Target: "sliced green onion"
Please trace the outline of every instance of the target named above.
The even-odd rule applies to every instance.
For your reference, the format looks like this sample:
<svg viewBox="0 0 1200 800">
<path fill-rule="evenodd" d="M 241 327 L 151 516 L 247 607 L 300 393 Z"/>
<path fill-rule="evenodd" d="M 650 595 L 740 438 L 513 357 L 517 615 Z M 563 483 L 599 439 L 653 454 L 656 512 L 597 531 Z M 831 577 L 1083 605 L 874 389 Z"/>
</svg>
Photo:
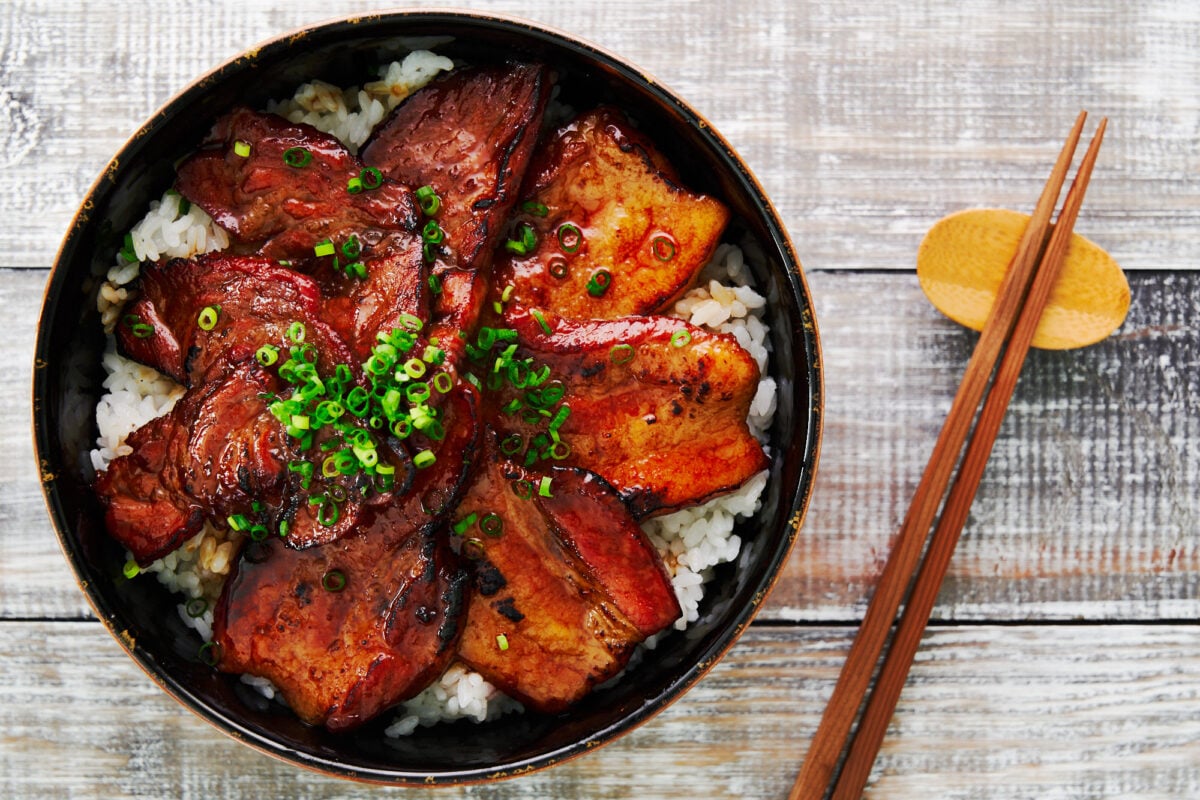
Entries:
<svg viewBox="0 0 1200 800">
<path fill-rule="evenodd" d="M 435 274 L 430 274 L 427 281 L 430 290 L 432 294 L 437 295 L 441 294 L 442 290 L 442 283 L 440 277 Z"/>
<path fill-rule="evenodd" d="M 526 223 L 521 223 L 517 230 L 517 238 L 507 240 L 504 245 L 506 250 L 518 255 L 526 255 L 534 251 L 537 245 L 537 236 L 536 232 L 532 226 Z"/>
<path fill-rule="evenodd" d="M 286 537 L 288 533 L 289 529 L 289 523 L 286 519 L 280 521 L 279 526 L 279 535 L 282 537 Z"/>
<path fill-rule="evenodd" d="M 128 263 L 132 263 L 138 260 L 131 233 L 126 233 L 123 242 L 123 246 L 118 254 Z"/>
<path fill-rule="evenodd" d="M 185 611 L 190 618 L 200 618 L 208 609 L 208 602 L 203 598 L 192 598 L 185 606 Z"/>
<path fill-rule="evenodd" d="M 251 144 L 239 140 L 234 142 L 234 151 L 237 156 L 244 158 L 249 157 L 251 153 Z"/>
<path fill-rule="evenodd" d="M 379 188 L 383 182 L 383 177 L 381 171 L 375 167 L 367 167 L 359 172 L 358 179 L 360 190 L 371 190 Z"/>
<path fill-rule="evenodd" d="M 314 247 L 314 255 L 317 257 L 326 257 L 334 255 L 336 251 L 336 247 L 331 240 L 327 239 L 317 243 Z"/>
<path fill-rule="evenodd" d="M 148 324 L 139 322 L 129 327 L 133 337 L 142 339 L 150 337 L 154 334 L 154 330 L 152 326 Z"/>
<path fill-rule="evenodd" d="M 141 570 L 136 561 L 131 559 L 126 561 L 123 566 L 122 573 L 125 578 L 130 580 L 140 574 Z"/>
<path fill-rule="evenodd" d="M 198 656 L 202 663 L 213 668 L 220 662 L 222 654 L 221 647 L 218 643 L 211 641 L 206 641 L 199 649 Z"/>
<path fill-rule="evenodd" d="M 546 476 L 541 478 L 538 489 L 539 496 L 546 497 L 552 497 L 551 490 L 552 478 Z"/>
<path fill-rule="evenodd" d="M 560 440 L 553 442 L 549 450 L 550 457 L 556 460 L 562 460 L 568 457 L 571 452 L 570 446 L 565 442 Z"/>
<path fill-rule="evenodd" d="M 326 527 L 331 527 L 338 521 L 340 513 L 338 505 L 334 502 L 327 500 L 321 504 L 318 510 L 317 517 L 318 523 Z"/>
<path fill-rule="evenodd" d="M 356 259 L 361 254 L 362 246 L 360 241 L 356 235 L 352 234 L 342 245 L 340 249 L 342 254 L 349 259 Z"/>
<path fill-rule="evenodd" d="M 550 335 L 554 332 L 538 309 L 531 309 L 531 314 L 539 324 L 545 334 Z"/>
<path fill-rule="evenodd" d="M 560 246 L 563 251 L 569 253 L 575 253 L 580 247 L 583 241 L 583 237 L 582 232 L 579 227 L 571 223 L 563 223 L 557 230 L 557 238 Z"/>
<path fill-rule="evenodd" d="M 432 465 L 436 460 L 436 456 L 429 450 L 423 450 L 415 455 L 413 458 L 413 465 L 419 469 L 424 468 Z"/>
<path fill-rule="evenodd" d="M 610 272 L 604 269 L 600 269 L 593 273 L 587 284 L 587 292 L 594 297 L 599 297 L 605 294 L 608 290 L 611 284 L 612 277 Z"/>
<path fill-rule="evenodd" d="M 504 527 L 504 521 L 498 514 L 490 513 L 480 519 L 479 523 L 479 527 L 487 536 L 498 537 L 502 535 Z"/>
<path fill-rule="evenodd" d="M 513 455 L 520 451 L 523 445 L 523 437 L 519 434 L 513 433 L 500 442 L 500 450 L 506 455 Z"/>
<path fill-rule="evenodd" d="M 533 486 L 531 482 L 523 479 L 512 482 L 512 487 L 514 492 L 519 498 L 527 500 L 531 498 L 533 493 Z"/>
<path fill-rule="evenodd" d="M 422 230 L 422 237 L 425 242 L 433 244 L 439 244 L 443 242 L 445 238 L 445 232 L 439 225 L 436 220 L 429 220 Z"/>
<path fill-rule="evenodd" d="M 422 330 L 423 324 L 421 319 L 410 314 L 404 313 L 399 316 L 399 323 L 407 330 L 413 332 L 418 332 Z"/>
<path fill-rule="evenodd" d="M 568 418 L 571 412 L 571 407 L 563 403 L 559 408 L 548 426 L 548 430 L 554 433 L 558 431 Z"/>
<path fill-rule="evenodd" d="M 426 366 L 425 362 L 417 358 L 412 358 L 405 362 L 403 369 L 408 376 L 414 379 L 422 377 L 426 372 Z"/>
<path fill-rule="evenodd" d="M 344 573 L 339 570 L 330 570 L 323 575 L 322 580 L 322 587 L 327 591 L 334 593 L 342 591 L 345 587 L 347 583 L 347 579 Z"/>
<path fill-rule="evenodd" d="M 681 329 L 675 332 L 670 339 L 670 343 L 673 347 L 680 348 L 684 347 L 689 344 L 692 340 L 691 334 L 686 330 Z"/>
<path fill-rule="evenodd" d="M 288 338 L 295 343 L 300 343 L 304 341 L 306 336 L 306 328 L 304 324 L 298 321 L 294 321 L 289 326 L 287 332 Z"/>
<path fill-rule="evenodd" d="M 363 191 L 363 183 L 361 177 L 357 176 L 350 178 L 347 182 L 347 192 L 351 194 L 357 194 Z"/>
<path fill-rule="evenodd" d="M 286 165 L 295 168 L 303 168 L 309 165 L 313 158 L 311 152 L 305 148 L 301 147 L 293 147 L 284 151 L 283 156 L 283 160 Z"/>
<path fill-rule="evenodd" d="M 496 638 L 498 648 L 502 651 L 507 651 L 509 648 L 509 643 L 506 634 L 498 634 Z"/>
<path fill-rule="evenodd" d="M 635 354 L 634 348 L 628 344 L 616 344 L 610 350 L 610 360 L 616 364 L 623 364 L 627 363 L 633 359 Z"/>
<path fill-rule="evenodd" d="M 557 256 L 551 259 L 548 269 L 551 276 L 557 279 L 562 280 L 568 276 L 569 272 L 567 261 L 560 256 Z"/>
<path fill-rule="evenodd" d="M 220 307 L 219 305 L 211 305 L 203 308 L 199 314 L 197 320 L 197 324 L 200 329 L 206 331 L 210 331 L 214 329 L 218 320 Z"/>
<path fill-rule="evenodd" d="M 249 528 L 250 524 L 248 518 L 242 514 L 235 514 L 227 517 L 227 522 L 230 528 L 236 532 L 240 532 Z"/>
<path fill-rule="evenodd" d="M 462 553 L 469 559 L 474 560 L 478 560 L 483 558 L 485 554 L 485 550 L 483 541 L 477 538 L 469 538 L 463 544 Z"/>
<path fill-rule="evenodd" d="M 473 512 L 456 522 L 453 526 L 454 534 L 461 535 L 467 531 L 477 520 L 477 514 Z"/>
<path fill-rule="evenodd" d="M 266 539 L 268 534 L 268 531 L 264 524 L 255 524 L 250 527 L 249 534 L 252 541 L 260 542 Z"/>
<path fill-rule="evenodd" d="M 434 376 L 432 383 L 434 387 L 439 393 L 444 394 L 449 393 L 453 387 L 453 380 L 449 373 L 441 372 Z"/>
<path fill-rule="evenodd" d="M 655 257 L 660 261 L 666 262 L 670 261 L 675 257 L 677 249 L 675 243 L 672 238 L 664 234 L 660 234 L 651 239 L 651 249 Z"/>
<path fill-rule="evenodd" d="M 259 363 L 264 366 L 272 366 L 278 361 L 279 355 L 279 348 L 270 344 L 261 346 L 256 352 L 256 358 Z"/>
<path fill-rule="evenodd" d="M 521 209 L 526 213 L 539 217 L 544 217 L 548 215 L 549 211 L 548 207 L 544 204 L 531 200 L 523 203 Z"/>
<path fill-rule="evenodd" d="M 433 188 L 429 184 L 416 189 L 415 195 L 422 213 L 430 217 L 436 216 L 440 208 L 440 199 Z"/>
</svg>

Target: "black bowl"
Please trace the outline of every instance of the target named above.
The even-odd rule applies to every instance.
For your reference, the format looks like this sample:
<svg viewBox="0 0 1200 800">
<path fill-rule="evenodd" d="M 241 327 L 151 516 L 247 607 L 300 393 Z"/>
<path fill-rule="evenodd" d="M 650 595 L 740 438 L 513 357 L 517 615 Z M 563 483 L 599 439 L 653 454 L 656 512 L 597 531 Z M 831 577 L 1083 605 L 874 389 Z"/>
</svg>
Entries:
<svg viewBox="0 0 1200 800">
<path fill-rule="evenodd" d="M 774 583 L 796 537 L 811 494 L 819 446 L 822 397 L 820 354 L 812 304 L 797 258 L 779 218 L 747 167 L 706 121 L 678 97 L 634 67 L 582 41 L 523 22 L 471 13 L 411 12 L 333 21 L 273 40 L 203 76 L 154 115 L 119 152 L 87 196 L 66 237 L 47 286 L 37 342 L 33 392 L 35 443 L 49 511 L 64 551 L 97 614 L 134 659 L 166 691 L 227 734 L 273 756 L 337 776 L 393 784 L 462 783 L 500 778 L 555 764 L 626 733 L 670 704 L 711 668 L 748 625 Z M 317 77 L 341 85 L 360 83 L 371 68 L 402 54 L 413 37 L 444 37 L 437 51 L 472 62 L 516 57 L 543 60 L 561 70 L 564 101 L 583 109 L 600 100 L 619 104 L 663 149 L 692 188 L 718 196 L 732 208 L 734 221 L 727 237 L 755 249 L 758 287 L 769 298 L 773 374 L 779 385 L 779 408 L 770 434 L 773 460 L 763 511 L 742 526 L 743 548 L 737 563 L 724 566 L 706 594 L 699 623 L 671 636 L 612 687 L 596 692 L 563 716 L 508 715 L 491 724 L 447 723 L 398 740 L 383 737 L 382 722 L 342 736 L 303 724 L 284 709 L 265 704 L 235 677 L 215 672 L 197 660 L 198 637 L 169 612 L 175 601 L 154 580 L 122 580 L 123 551 L 103 531 L 102 515 L 90 489 L 91 471 L 87 455 L 96 438 L 94 407 L 101 392 L 103 336 L 96 308 L 96 275 L 110 265 L 125 233 L 173 180 L 173 163 L 194 148 L 217 116 L 237 103 L 261 108 L 269 98 L 289 96 L 297 85 Z"/>
</svg>

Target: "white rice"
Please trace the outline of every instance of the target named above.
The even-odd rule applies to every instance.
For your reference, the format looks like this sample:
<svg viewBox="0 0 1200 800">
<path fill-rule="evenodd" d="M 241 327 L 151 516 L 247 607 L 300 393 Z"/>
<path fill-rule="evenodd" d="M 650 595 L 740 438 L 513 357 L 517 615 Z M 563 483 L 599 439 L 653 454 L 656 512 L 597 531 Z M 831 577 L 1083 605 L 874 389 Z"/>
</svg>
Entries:
<svg viewBox="0 0 1200 800">
<path fill-rule="evenodd" d="M 680 631 L 699 618 L 699 605 L 717 566 L 737 558 L 742 539 L 733 533 L 736 523 L 758 512 L 768 475 L 764 470 L 733 493 L 644 523 L 643 528 L 663 557 L 684 615 L 674 625 Z M 776 406 L 776 383 L 768 374 L 770 344 L 762 317 L 766 300 L 756 292 L 741 247 L 722 243 L 700 275 L 699 284 L 675 305 L 672 314 L 699 326 L 733 335 L 757 362 L 762 378 L 748 414 L 748 426 L 764 446 Z M 318 81 L 301 86 L 293 98 L 267 107 L 295 122 L 304 122 L 334 135 L 355 152 L 373 128 L 399 102 L 454 62 L 421 50 L 381 70 L 379 81 L 344 90 Z M 119 257 L 107 275 L 98 301 L 106 331 L 111 332 L 128 297 L 124 285 L 137 278 L 139 261 L 188 256 L 228 247 L 228 235 L 195 205 L 181 215 L 179 194 L 169 190 L 131 231 L 136 262 Z M 112 458 L 131 451 L 123 442 L 130 432 L 156 416 L 167 412 L 184 392 L 181 386 L 150 368 L 118 355 L 111 334 L 103 362 L 108 376 L 97 408 L 98 440 L 91 456 L 96 471 L 104 470 Z M 212 608 L 235 558 L 239 541 L 208 525 L 177 551 L 143 569 L 186 599 L 177 606 L 182 620 L 205 640 L 211 637 Z M 460 719 L 482 722 L 521 708 L 520 704 L 458 662 L 423 692 L 402 704 L 385 734 L 391 737 L 407 736 L 419 727 Z M 246 675 L 241 680 L 270 699 L 277 690 L 264 678 Z M 187 600 L 206 599 L 206 610 L 195 617 L 187 613 Z M 654 648 L 658 636 L 645 643 Z"/>
<path fill-rule="evenodd" d="M 375 126 L 406 97 L 426 84 L 441 71 L 453 69 L 453 60 L 428 51 L 416 51 L 407 55 L 402 62 L 393 62 L 380 71 L 380 80 L 344 90 L 325 82 L 315 81 L 302 85 L 290 100 L 269 104 L 267 109 L 296 123 L 306 123 L 338 138 L 355 154 L 367 139 Z"/>
</svg>

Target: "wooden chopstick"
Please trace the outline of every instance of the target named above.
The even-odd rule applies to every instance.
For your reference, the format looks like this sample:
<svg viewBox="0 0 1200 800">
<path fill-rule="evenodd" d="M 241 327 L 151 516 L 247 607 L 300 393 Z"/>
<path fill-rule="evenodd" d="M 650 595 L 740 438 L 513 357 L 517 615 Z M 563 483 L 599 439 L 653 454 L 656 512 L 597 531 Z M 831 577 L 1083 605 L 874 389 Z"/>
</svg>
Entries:
<svg viewBox="0 0 1200 800">
<path fill-rule="evenodd" d="M 1087 113 L 1080 113 L 1041 194 L 972 355 L 890 555 L 797 778 L 788 800 L 818 800 L 826 795 L 890 629 L 919 560 L 931 524 L 940 504 L 1001 350 L 1011 332 L 1044 243 L 1049 222 L 1079 140 Z"/>
<path fill-rule="evenodd" d="M 1061 267 L 1108 121 L 1102 119 L 1067 195 L 1028 294 L 975 427 L 956 478 L 905 607 L 900 622 L 856 732 L 831 800 L 857 800 L 861 797 L 908 673 L 974 498 L 1043 311 Z"/>
</svg>

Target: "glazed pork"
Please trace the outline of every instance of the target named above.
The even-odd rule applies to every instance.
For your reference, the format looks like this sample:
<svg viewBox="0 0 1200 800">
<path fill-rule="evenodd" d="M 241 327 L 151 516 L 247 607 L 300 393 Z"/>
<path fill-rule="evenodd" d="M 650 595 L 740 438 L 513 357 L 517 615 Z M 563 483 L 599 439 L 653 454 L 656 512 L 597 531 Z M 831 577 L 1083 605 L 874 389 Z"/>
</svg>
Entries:
<svg viewBox="0 0 1200 800">
<path fill-rule="evenodd" d="M 637 643 L 667 627 L 682 613 L 659 556 L 611 487 L 598 477 L 581 469 L 553 468 L 542 477 L 502 458 L 493 442 L 482 470 L 456 512 L 459 545 L 473 559 L 474 587 L 459 653 L 461 659 L 511 696 L 539 711 L 560 712 L 624 667 Z"/>
<path fill-rule="evenodd" d="M 115 459 L 97 479 L 96 491 L 104 507 L 108 532 L 129 550 L 142 566 L 168 553 L 198 532 L 206 518 L 223 520 L 262 501 L 278 505 L 285 484 L 290 447 L 285 432 L 268 410 L 262 395 L 278 389 L 278 379 L 251 360 L 189 392 L 169 412 L 131 433 L 126 442 L 133 452 Z"/>
<path fill-rule="evenodd" d="M 430 186 L 439 199 L 440 208 L 432 215 L 445 234 L 445 243 L 433 249 L 433 274 L 440 293 L 435 299 L 433 325 L 436 336 L 474 330 L 485 296 L 493 255 L 503 235 L 536 141 L 551 87 L 547 68 L 539 64 L 511 64 L 462 68 L 437 79 L 402 103 L 381 123 L 362 150 L 363 162 L 379 168 L 387 178 L 414 187 Z"/>
<path fill-rule="evenodd" d="M 681 186 L 673 169 L 646 136 L 637 131 L 619 111 L 603 106 L 576 118 L 539 146 L 522 189 L 522 205 L 510 237 L 515 244 L 497 262 L 493 294 L 498 295 L 510 284 L 515 288 L 509 297 L 520 306 L 544 308 L 565 317 L 580 319 L 607 318 L 663 312 L 689 288 L 714 251 L 730 215 L 725 207 L 712 197 L 692 193 Z"/>
<path fill-rule="evenodd" d="M 547 366 L 564 388 L 563 401 L 570 413 L 557 431 L 571 452 L 559 463 L 583 467 L 601 475 L 617 489 L 635 516 L 641 518 L 696 504 L 733 489 L 767 466 L 762 448 L 745 423 L 758 384 L 758 368 L 752 357 L 730 336 L 712 333 L 671 317 L 641 317 L 579 321 L 513 307 L 505 318 L 516 332 L 519 348 L 514 356 Z M 544 418 L 524 414 L 526 392 L 506 382 L 494 399 L 497 429 L 522 436 L 525 453 L 545 426 Z"/>
</svg>

